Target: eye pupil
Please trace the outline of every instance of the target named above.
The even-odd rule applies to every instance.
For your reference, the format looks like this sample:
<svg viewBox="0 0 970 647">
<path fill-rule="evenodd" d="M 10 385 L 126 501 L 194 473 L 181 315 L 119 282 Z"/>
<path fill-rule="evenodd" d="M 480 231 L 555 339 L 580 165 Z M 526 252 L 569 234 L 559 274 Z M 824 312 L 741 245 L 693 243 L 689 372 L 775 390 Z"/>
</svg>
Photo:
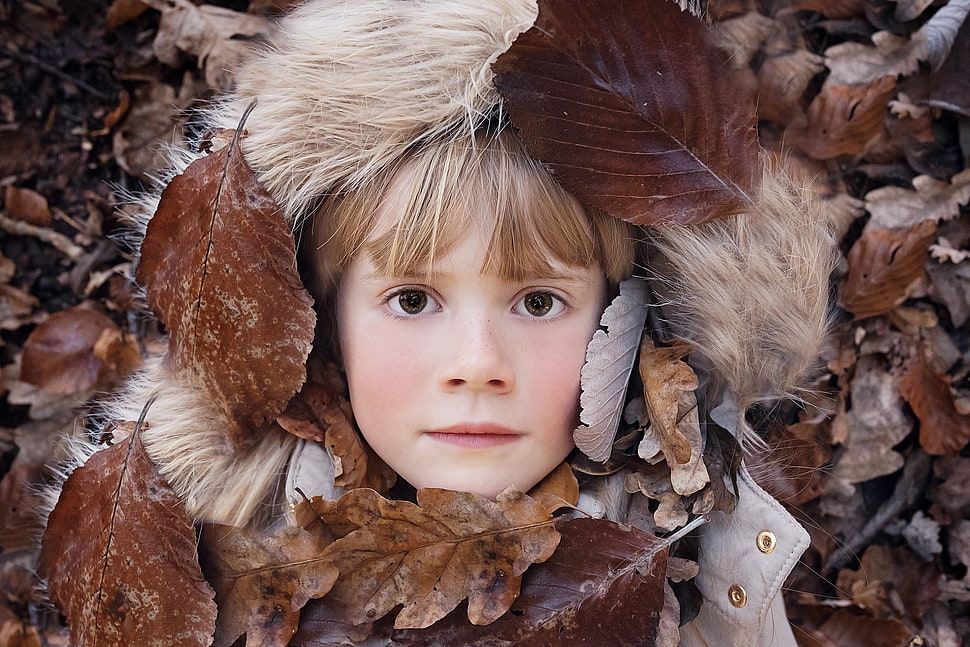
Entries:
<svg viewBox="0 0 970 647">
<path fill-rule="evenodd" d="M 553 304 L 553 300 L 551 295 L 543 293 L 531 293 L 525 297 L 525 309 L 533 316 L 543 316 L 547 314 L 551 311 Z"/>
<path fill-rule="evenodd" d="M 398 297 L 399 303 L 403 311 L 409 314 L 417 314 L 423 311 L 427 304 L 427 295 L 423 292 L 415 290 L 410 290 L 401 293 Z"/>
</svg>

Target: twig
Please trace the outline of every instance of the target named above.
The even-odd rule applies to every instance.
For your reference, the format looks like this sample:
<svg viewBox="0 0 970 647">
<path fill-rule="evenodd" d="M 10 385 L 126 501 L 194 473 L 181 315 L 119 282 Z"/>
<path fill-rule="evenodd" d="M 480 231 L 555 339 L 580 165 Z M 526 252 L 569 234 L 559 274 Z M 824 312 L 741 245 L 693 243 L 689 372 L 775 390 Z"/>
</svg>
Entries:
<svg viewBox="0 0 970 647">
<path fill-rule="evenodd" d="M 884 527 L 888 523 L 904 510 L 912 506 L 925 489 L 931 466 L 931 457 L 921 450 L 917 450 L 907 460 L 901 476 L 896 484 L 892 495 L 876 512 L 855 536 L 847 539 L 842 546 L 831 554 L 825 565 L 826 570 L 842 568 L 867 546 Z"/>
<path fill-rule="evenodd" d="M 67 256 L 70 260 L 75 261 L 85 253 L 85 249 L 73 243 L 67 236 L 48 228 L 42 227 L 11 218 L 0 212 L 0 229 L 14 235 L 31 236 L 51 245 Z"/>
<path fill-rule="evenodd" d="M 104 101 L 113 103 L 118 100 L 117 94 L 108 94 L 80 79 L 73 77 L 57 67 L 38 58 L 30 54 L 20 52 L 9 46 L 4 48 L 6 54 L 21 61 L 39 68 L 70 83 Z"/>
</svg>

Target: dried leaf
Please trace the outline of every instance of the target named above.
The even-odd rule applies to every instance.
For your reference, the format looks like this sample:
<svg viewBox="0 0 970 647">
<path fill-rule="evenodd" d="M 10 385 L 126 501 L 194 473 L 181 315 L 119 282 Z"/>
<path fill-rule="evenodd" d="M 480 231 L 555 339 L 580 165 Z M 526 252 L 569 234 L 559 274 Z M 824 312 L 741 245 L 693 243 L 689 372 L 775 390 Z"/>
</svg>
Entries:
<svg viewBox="0 0 970 647">
<path fill-rule="evenodd" d="M 260 533 L 250 529 L 241 529 L 224 526 L 210 525 L 205 527 L 200 548 L 207 578 L 215 590 L 219 613 L 213 647 L 228 647 L 245 633 L 247 644 L 285 647 L 298 627 L 301 609 L 309 599 L 319 597 L 329 592 L 339 572 L 328 560 L 321 558 L 322 550 L 336 538 L 318 528 L 312 533 L 298 527 L 285 527 L 273 533 Z"/>
<path fill-rule="evenodd" d="M 232 86 L 232 72 L 246 52 L 246 42 L 268 35 L 273 24 L 266 18 L 236 11 L 209 4 L 197 6 L 188 0 L 145 0 L 146 4 L 162 12 L 162 17 L 153 46 L 155 54 L 160 61 L 174 67 L 179 67 L 180 52 L 184 52 L 198 57 L 198 67 L 205 70 L 206 80 L 211 87 L 226 90 Z"/>
<path fill-rule="evenodd" d="M 798 49 L 767 58 L 762 64 L 758 72 L 759 89 L 758 94 L 758 107 L 759 117 L 764 120 L 771 120 L 794 125 L 803 117 L 802 101 L 811 81 L 824 70 L 824 61 L 822 57 L 802 49 Z"/>
<path fill-rule="evenodd" d="M 217 612 L 212 589 L 203 577 L 196 556 L 196 533 L 179 498 L 161 476 L 145 451 L 137 432 L 126 441 L 95 453 L 83 466 L 77 468 L 64 484 L 60 497 L 49 518 L 38 564 L 39 573 L 47 579 L 51 598 L 67 619 L 71 630 L 71 643 L 80 647 L 125 647 L 136 644 L 145 647 L 193 646 L 206 647 L 211 644 Z"/>
<path fill-rule="evenodd" d="M 872 544 L 862 554 L 858 570 L 845 569 L 839 572 L 837 580 L 837 590 L 851 596 L 854 602 L 878 617 L 889 617 L 919 622 L 924 612 L 932 606 L 939 594 L 938 580 L 939 576 L 938 568 L 921 560 L 906 548 Z"/>
<path fill-rule="evenodd" d="M 509 50 L 495 62 L 496 83 L 510 115 L 531 155 L 544 162 L 577 199 L 635 224 L 698 223 L 750 210 L 761 176 L 753 96 L 739 95 L 734 72 L 712 29 L 668 0 L 627 0 L 612 2 L 608 12 L 595 4 L 579 4 L 565 0 L 541 0 L 536 26 L 518 37 Z"/>
<path fill-rule="evenodd" d="M 893 186 L 881 187 L 865 194 L 866 208 L 872 215 L 868 228 L 895 229 L 912 227 L 925 219 L 943 221 L 955 218 L 960 214 L 960 207 L 970 201 L 970 168 L 952 177 L 949 183 L 940 181 L 925 175 L 918 176 L 912 180 L 914 190 Z"/>
<path fill-rule="evenodd" d="M 78 393 L 92 388 L 98 381 L 98 375 L 102 368 L 102 361 L 95 352 L 95 346 L 105 331 L 118 330 L 112 319 L 99 312 L 81 307 L 76 307 L 55 313 L 31 332 L 25 343 L 20 379 L 52 393 Z"/>
<path fill-rule="evenodd" d="M 852 86 L 827 86 L 813 100 L 806 113 L 807 122 L 804 127 L 789 129 L 786 138 L 792 146 L 804 152 L 814 159 L 825 160 L 844 155 L 861 155 L 865 150 L 868 143 L 882 131 L 884 116 L 888 102 L 895 92 L 896 81 L 894 76 L 885 76 L 871 83 Z"/>
<path fill-rule="evenodd" d="M 528 493 L 529 497 L 539 502 L 551 514 L 564 507 L 572 507 L 577 505 L 579 496 L 579 484 L 568 462 L 563 462 Z"/>
<path fill-rule="evenodd" d="M 554 555 L 547 561 L 529 570 L 523 580 L 522 593 L 512 606 L 512 611 L 485 627 L 471 626 L 458 611 L 426 631 L 403 631 L 395 633 L 391 645 L 398 647 L 451 647 L 458 644 L 467 647 L 537 647 L 548 645 L 608 645 L 612 647 L 635 647 L 654 644 L 664 600 L 663 585 L 667 560 L 667 545 L 660 539 L 637 529 L 602 520 L 574 519 L 559 525 L 562 540 Z"/>
<path fill-rule="evenodd" d="M 613 442 L 622 417 L 627 387 L 642 333 L 647 310 L 647 285 L 642 279 L 632 278 L 620 283 L 620 293 L 603 313 L 599 324 L 607 330 L 597 330 L 587 348 L 586 360 L 581 373 L 580 420 L 582 425 L 575 430 L 573 436 L 576 446 L 592 460 L 602 462 L 609 458 Z"/>
<path fill-rule="evenodd" d="M 936 233 L 936 221 L 926 220 L 907 230 L 870 230 L 856 241 L 847 256 L 848 271 L 840 287 L 839 294 L 840 305 L 860 319 L 885 313 L 906 300 L 910 293 L 911 286 L 923 276 L 923 266 L 931 243 Z"/>
<path fill-rule="evenodd" d="M 9 184 L 5 190 L 4 206 L 7 213 L 13 219 L 41 227 L 50 227 L 52 223 L 52 218 L 47 199 L 42 195 L 30 189 L 15 187 Z"/>
<path fill-rule="evenodd" d="M 959 29 L 970 10 L 970 0 L 951 0 L 909 38 L 901 37 L 884 30 L 872 35 L 873 47 L 853 42 L 841 43 L 825 50 L 826 63 L 831 71 L 825 85 L 844 85 L 867 84 L 887 75 L 910 75 L 918 70 L 920 62 L 928 62 L 932 68 L 938 68 L 946 58 L 955 40 Z"/>
<path fill-rule="evenodd" d="M 912 644 L 913 634 L 903 623 L 896 619 L 880 619 L 858 614 L 846 609 L 839 609 L 834 612 L 819 629 L 811 632 L 812 637 L 817 636 L 818 645 L 838 645 L 874 647 L 896 647 Z"/>
<path fill-rule="evenodd" d="M 315 318 L 311 300 L 296 273 L 295 240 L 277 205 L 252 174 L 237 143 L 195 161 L 165 189 L 154 217 L 149 221 L 136 278 L 146 289 L 150 305 L 169 330 L 171 350 L 167 360 L 183 381 L 201 388 L 233 424 L 226 432 L 237 447 L 252 443 L 256 427 L 277 417 L 305 380 L 305 365 L 312 343 Z"/>
<path fill-rule="evenodd" d="M 903 366 L 898 383 L 899 392 L 910 406 L 920 422 L 919 443 L 927 453 L 933 455 L 957 455 L 970 441 L 970 415 L 962 414 L 957 410 L 948 375 L 933 369 L 927 361 L 922 348 L 916 348 L 910 354 Z"/>
<path fill-rule="evenodd" d="M 495 502 L 476 494 L 437 489 L 419 489 L 416 505 L 405 501 L 388 501 L 369 489 L 355 489 L 334 502 L 314 498 L 310 504 L 321 519 L 341 535 L 346 525 L 357 528 L 328 547 L 325 554 L 341 571 L 333 592 L 348 605 L 350 624 L 359 625 L 381 618 L 398 605 L 404 605 L 394 622 L 397 628 L 425 628 L 451 612 L 463 600 L 468 598 L 468 619 L 475 624 L 488 624 L 506 612 L 519 593 L 522 573 L 532 564 L 546 560 L 555 550 L 560 538 L 545 507 L 520 492 L 504 491 Z"/>
<path fill-rule="evenodd" d="M 666 347 L 656 347 L 647 335 L 641 343 L 639 369 L 643 384 L 645 401 L 650 427 L 646 430 L 638 452 L 644 460 L 652 458 L 658 448 L 666 459 L 671 471 L 671 483 L 678 494 L 686 495 L 700 490 L 710 479 L 703 461 L 702 448 L 703 439 L 699 427 L 695 391 L 698 386 L 698 378 L 691 367 L 682 358 L 693 351 L 695 347 L 679 340 Z"/>
<path fill-rule="evenodd" d="M 36 510 L 40 502 L 38 492 L 43 483 L 42 470 L 39 464 L 22 463 L 13 466 L 0 480 L 0 499 L 4 504 L 0 509 L 0 551 L 9 554 L 14 551 L 35 548 L 39 522 Z"/>
<path fill-rule="evenodd" d="M 137 338 L 125 335 L 119 328 L 113 327 L 102 331 L 92 350 L 94 355 L 100 362 L 97 384 L 101 389 L 109 389 L 120 382 L 128 376 L 142 364 L 142 355 Z"/>
</svg>

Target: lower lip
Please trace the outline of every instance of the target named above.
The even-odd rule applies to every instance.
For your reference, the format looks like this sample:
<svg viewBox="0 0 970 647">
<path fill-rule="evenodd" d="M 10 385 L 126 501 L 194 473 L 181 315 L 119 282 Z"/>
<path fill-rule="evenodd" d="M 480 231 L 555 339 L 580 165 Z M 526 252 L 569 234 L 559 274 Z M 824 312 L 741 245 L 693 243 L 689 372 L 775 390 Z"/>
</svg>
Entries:
<svg viewBox="0 0 970 647">
<path fill-rule="evenodd" d="M 520 436 L 513 434 L 463 434 L 432 432 L 428 432 L 427 436 L 437 441 L 459 447 L 473 449 L 482 449 L 500 446 L 515 442 Z"/>
</svg>

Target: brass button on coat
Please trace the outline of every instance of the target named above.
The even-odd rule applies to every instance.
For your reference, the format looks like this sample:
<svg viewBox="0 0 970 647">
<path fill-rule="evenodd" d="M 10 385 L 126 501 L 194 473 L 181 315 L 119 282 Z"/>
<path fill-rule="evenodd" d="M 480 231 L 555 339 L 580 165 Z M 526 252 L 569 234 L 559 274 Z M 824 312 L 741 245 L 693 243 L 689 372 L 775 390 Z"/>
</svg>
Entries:
<svg viewBox="0 0 970 647">
<path fill-rule="evenodd" d="M 747 599 L 747 595 L 744 588 L 737 584 L 732 584 L 728 590 L 728 597 L 731 604 L 737 608 L 742 608 L 746 605 Z"/>
<path fill-rule="evenodd" d="M 767 554 L 772 553 L 776 546 L 777 541 L 775 535 L 771 531 L 763 530 L 757 535 L 757 546 L 760 552 Z"/>
</svg>

